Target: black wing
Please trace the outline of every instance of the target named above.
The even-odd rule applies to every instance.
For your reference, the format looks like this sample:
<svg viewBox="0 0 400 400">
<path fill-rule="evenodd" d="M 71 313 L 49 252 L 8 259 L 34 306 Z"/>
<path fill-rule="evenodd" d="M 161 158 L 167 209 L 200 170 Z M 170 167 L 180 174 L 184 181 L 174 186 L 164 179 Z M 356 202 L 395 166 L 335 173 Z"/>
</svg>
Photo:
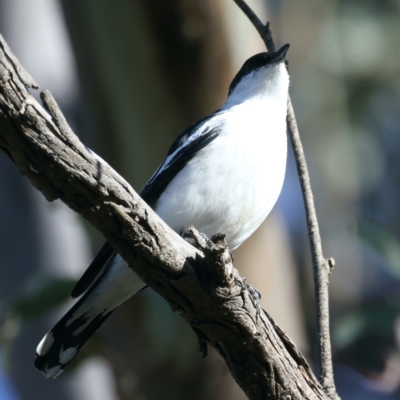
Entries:
<svg viewBox="0 0 400 400">
<path fill-rule="evenodd" d="M 72 298 L 78 297 L 84 293 L 90 286 L 94 282 L 96 278 L 105 268 L 109 263 L 109 262 L 116 254 L 114 249 L 107 241 L 98 253 L 95 258 L 86 270 L 73 289 L 71 293 Z"/>
<path fill-rule="evenodd" d="M 154 210 L 161 195 L 169 184 L 192 158 L 201 150 L 213 141 L 220 134 L 220 128 L 218 125 L 211 127 L 205 123 L 222 112 L 217 112 L 197 122 L 188 128 L 174 141 L 167 154 L 165 161 L 160 166 L 142 190 L 140 195 Z"/>
<path fill-rule="evenodd" d="M 211 128 L 204 123 L 221 112 L 217 112 L 200 120 L 188 128 L 174 141 L 167 154 L 166 160 L 160 166 L 141 192 L 141 197 L 154 209 L 162 193 L 173 179 L 194 156 L 216 138 L 219 134 L 219 126 Z M 110 244 L 106 242 L 78 282 L 70 295 L 75 298 L 83 294 L 109 265 L 111 260 L 117 254 Z"/>
</svg>

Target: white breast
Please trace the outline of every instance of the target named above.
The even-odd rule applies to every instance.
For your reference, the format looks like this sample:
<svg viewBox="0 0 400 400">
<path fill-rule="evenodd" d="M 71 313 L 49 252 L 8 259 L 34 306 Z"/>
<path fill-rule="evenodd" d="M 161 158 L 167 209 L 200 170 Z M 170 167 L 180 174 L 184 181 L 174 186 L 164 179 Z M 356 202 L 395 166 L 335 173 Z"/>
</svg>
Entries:
<svg viewBox="0 0 400 400">
<path fill-rule="evenodd" d="M 230 249 L 236 248 L 256 230 L 270 212 L 280 193 L 285 173 L 287 147 L 286 134 L 286 102 L 270 102 L 264 98 L 256 98 L 229 108 L 222 116 L 222 133 L 208 146 L 196 155 L 169 185 L 160 198 L 156 211 L 176 232 L 184 232 L 192 225 L 209 237 L 218 232 L 225 233 Z"/>
</svg>

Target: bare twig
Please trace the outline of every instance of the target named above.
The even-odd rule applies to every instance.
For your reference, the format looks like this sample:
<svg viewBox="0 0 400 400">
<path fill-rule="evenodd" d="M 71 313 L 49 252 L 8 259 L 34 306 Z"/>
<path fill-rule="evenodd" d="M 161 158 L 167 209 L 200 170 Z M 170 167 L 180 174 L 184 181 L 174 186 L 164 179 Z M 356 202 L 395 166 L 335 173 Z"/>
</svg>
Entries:
<svg viewBox="0 0 400 400">
<path fill-rule="evenodd" d="M 234 0 L 238 6 L 244 13 L 256 29 L 264 42 L 269 52 L 275 51 L 275 46 L 271 34 L 269 27 L 269 21 L 264 25 L 254 12 L 248 5 L 245 1 L 241 0 Z"/>
<path fill-rule="evenodd" d="M 329 276 L 334 263 L 329 260 L 325 259 L 323 255 L 320 235 L 308 170 L 295 116 L 290 98 L 288 104 L 288 113 L 287 118 L 289 131 L 295 156 L 306 212 L 307 223 L 310 241 L 315 287 L 315 295 L 317 310 L 317 328 L 320 363 L 320 381 L 326 392 L 331 399 L 338 399 L 334 382 L 330 336 L 329 311 Z"/>
<path fill-rule="evenodd" d="M 291 100 L 289 96 L 288 101 L 287 120 L 289 133 L 293 148 L 305 206 L 310 243 L 314 275 L 316 304 L 317 308 L 317 318 L 318 352 L 320 359 L 320 370 L 321 374 L 320 379 L 323 388 L 331 399 L 338 399 L 334 383 L 331 348 L 329 322 L 329 294 L 328 290 L 329 276 L 333 263 L 324 258 L 322 250 L 321 240 L 307 165 Z M 269 51 L 274 51 L 275 47 L 268 21 L 265 26 L 247 4 L 242 0 L 234 0 L 235 2 L 247 16 L 259 33 Z"/>
</svg>

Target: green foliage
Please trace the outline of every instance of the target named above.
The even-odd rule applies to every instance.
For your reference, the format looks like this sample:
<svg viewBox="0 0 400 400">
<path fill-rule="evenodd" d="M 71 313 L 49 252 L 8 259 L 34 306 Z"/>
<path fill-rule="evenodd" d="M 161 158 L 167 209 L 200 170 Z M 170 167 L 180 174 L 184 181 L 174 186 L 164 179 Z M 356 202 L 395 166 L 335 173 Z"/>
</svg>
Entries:
<svg viewBox="0 0 400 400">
<path fill-rule="evenodd" d="M 3 364 L 7 363 L 9 351 L 15 338 L 18 334 L 24 322 L 40 317 L 60 305 L 68 299 L 73 288 L 76 282 L 75 280 L 56 277 L 44 276 L 40 273 L 31 278 L 27 283 L 16 295 L 13 301 L 4 309 L 8 311 L 2 313 L 0 323 L 0 360 Z"/>
<path fill-rule="evenodd" d="M 23 319 L 31 319 L 39 317 L 51 310 L 60 305 L 68 299 L 73 288 L 76 283 L 76 280 L 56 277 L 35 276 L 34 279 L 30 280 L 23 290 L 18 294 L 10 308 L 10 313 Z"/>
</svg>

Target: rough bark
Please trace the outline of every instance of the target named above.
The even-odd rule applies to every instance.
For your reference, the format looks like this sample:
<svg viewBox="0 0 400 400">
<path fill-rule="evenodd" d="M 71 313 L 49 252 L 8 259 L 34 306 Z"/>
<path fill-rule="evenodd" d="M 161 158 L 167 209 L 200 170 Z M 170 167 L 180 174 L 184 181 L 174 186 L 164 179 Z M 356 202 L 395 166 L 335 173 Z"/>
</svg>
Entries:
<svg viewBox="0 0 400 400">
<path fill-rule="evenodd" d="M 233 268 L 229 252 L 221 235 L 216 235 L 213 240 L 202 244 L 203 252 L 195 249 L 176 234 L 149 208 L 126 182 L 112 168 L 83 145 L 68 126 L 49 92 L 42 93 L 42 100 L 53 118 L 51 119 L 29 93 L 28 89 L 38 87 L 20 65 L 2 38 L 0 36 L 0 147 L 14 162 L 20 171 L 50 201 L 60 199 L 96 227 L 145 281 L 162 296 L 183 316 L 197 334 L 204 352 L 206 343 L 215 347 L 226 361 L 234 377 L 250 399 L 328 399 L 304 358 L 285 333 L 278 328 L 267 314 L 254 300 L 245 282 Z"/>
</svg>

